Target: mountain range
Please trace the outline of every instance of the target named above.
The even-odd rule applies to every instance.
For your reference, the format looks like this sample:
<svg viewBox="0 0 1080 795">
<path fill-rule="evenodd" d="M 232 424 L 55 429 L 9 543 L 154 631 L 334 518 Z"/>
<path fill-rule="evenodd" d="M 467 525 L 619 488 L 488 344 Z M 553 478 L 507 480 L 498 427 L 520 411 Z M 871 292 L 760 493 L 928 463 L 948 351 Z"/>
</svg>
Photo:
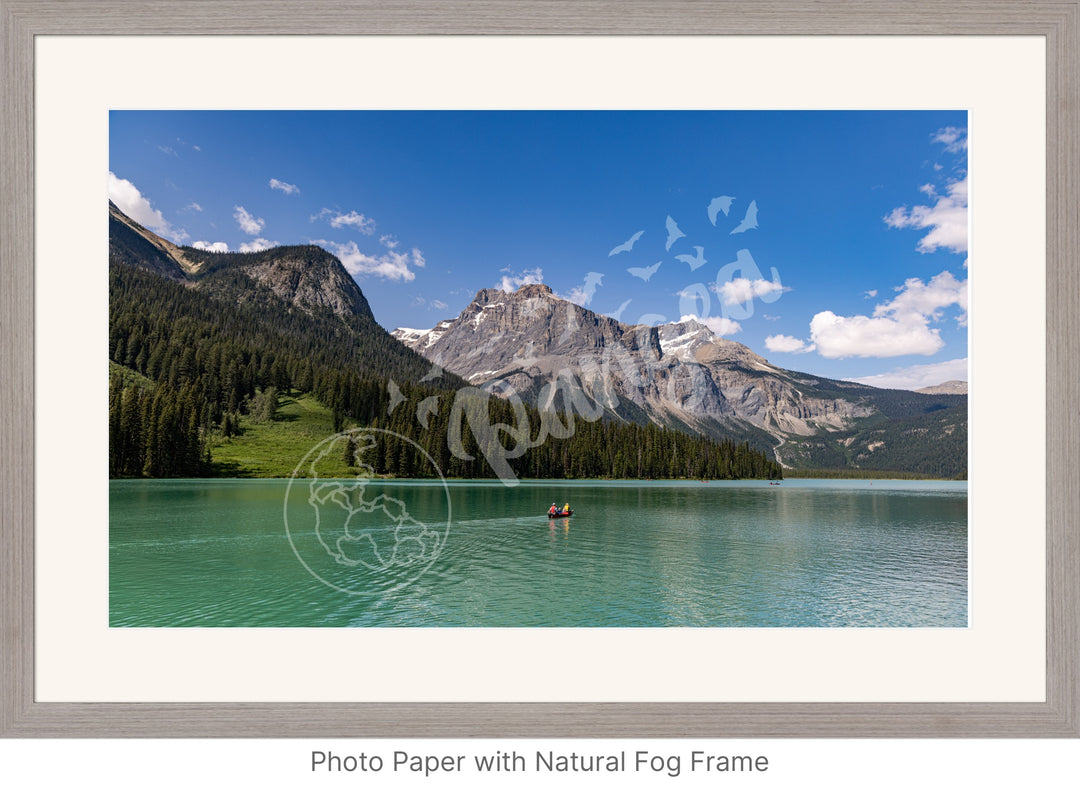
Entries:
<svg viewBox="0 0 1080 795">
<path fill-rule="evenodd" d="M 397 328 L 391 334 L 431 361 L 496 395 L 513 393 L 542 409 L 579 407 L 625 421 L 654 423 L 714 436 L 747 439 L 760 446 L 768 446 L 786 467 L 827 469 L 900 470 L 953 478 L 966 471 L 966 395 L 881 389 L 853 382 L 825 378 L 778 368 L 743 344 L 719 336 L 695 320 L 651 326 L 624 324 L 557 297 L 548 286 L 533 283 L 510 294 L 498 289 L 482 289 L 458 317 L 445 320 L 428 330 Z"/>
<path fill-rule="evenodd" d="M 191 319 L 181 328 L 202 328 L 187 345 L 202 345 L 198 335 L 224 335 L 268 372 L 275 361 L 293 385 L 311 382 L 327 406 L 355 419 L 368 399 L 355 394 L 359 378 L 449 390 L 471 384 L 503 397 L 514 395 L 539 410 L 553 409 L 621 423 L 658 426 L 721 440 L 748 441 L 789 468 L 908 472 L 955 478 L 967 470 L 967 396 L 953 383 L 932 394 L 883 389 L 781 369 L 740 343 L 719 336 L 695 319 L 658 326 L 628 325 L 557 297 L 545 284 L 527 285 L 510 294 L 498 289 L 482 289 L 460 314 L 427 330 L 398 328 L 390 334 L 377 323 L 365 296 L 337 258 L 316 245 L 285 246 L 252 253 L 216 253 L 174 245 L 132 220 L 109 202 L 111 277 L 110 350 L 116 363 L 141 373 L 155 362 L 155 350 L 144 341 L 146 322 L 133 315 L 142 294 L 180 308 Z M 397 399 L 383 387 L 379 411 L 391 410 Z M 169 322 L 159 333 L 174 348 L 180 341 Z M 247 399 L 254 400 L 260 384 L 249 379 Z M 185 352 L 177 350 L 181 371 L 186 365 Z M 338 377 L 347 370 L 356 374 L 351 381 Z M 134 342 L 147 349 L 140 361 Z M 124 357 L 114 354 L 123 338 Z M 235 400 L 220 410 L 232 411 Z"/>
<path fill-rule="evenodd" d="M 349 428 L 381 430 L 363 463 L 381 475 L 407 477 L 499 478 L 510 484 L 518 477 L 545 478 L 729 479 L 781 477 L 780 466 L 762 450 L 732 439 L 718 440 L 649 423 L 574 422 L 574 417 L 554 415 L 485 393 L 420 356 L 378 325 L 363 294 L 337 258 L 315 246 L 285 246 L 249 253 L 213 253 L 170 244 L 111 206 L 109 281 L 109 477 L 288 477 L 310 450 Z M 354 446 L 320 460 L 320 474 L 350 477 L 362 473 L 356 454 L 358 439 L 347 433 Z"/>
</svg>

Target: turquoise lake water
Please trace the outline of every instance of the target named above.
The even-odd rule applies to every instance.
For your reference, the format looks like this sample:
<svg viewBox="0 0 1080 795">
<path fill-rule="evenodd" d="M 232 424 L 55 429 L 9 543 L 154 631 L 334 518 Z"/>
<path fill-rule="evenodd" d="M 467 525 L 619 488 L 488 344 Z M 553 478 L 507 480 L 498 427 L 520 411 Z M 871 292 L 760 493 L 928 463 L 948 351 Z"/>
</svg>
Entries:
<svg viewBox="0 0 1080 795">
<path fill-rule="evenodd" d="M 202 480 L 110 481 L 110 625 L 181 627 L 964 627 L 968 619 L 967 486 L 966 482 L 789 480 L 778 486 L 763 482 L 525 481 L 510 489 L 497 481 L 371 481 Z M 544 514 L 552 502 L 571 502 L 573 518 L 550 521 Z"/>
</svg>

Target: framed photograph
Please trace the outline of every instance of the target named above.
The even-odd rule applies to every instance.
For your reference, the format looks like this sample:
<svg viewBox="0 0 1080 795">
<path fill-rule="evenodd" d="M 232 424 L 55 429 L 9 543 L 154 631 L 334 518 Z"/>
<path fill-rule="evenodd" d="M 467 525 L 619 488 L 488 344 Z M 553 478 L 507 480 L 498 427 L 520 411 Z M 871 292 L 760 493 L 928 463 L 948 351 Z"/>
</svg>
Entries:
<svg viewBox="0 0 1080 795">
<path fill-rule="evenodd" d="M 2 255 L 3 710 L 2 737 L 1077 737 L 1076 441 L 1076 254 L 1077 4 L 992 2 L 800 9 L 793 3 L 623 3 L 616 9 L 577 3 L 309 3 L 296 13 L 262 1 L 114 8 L 109 3 L 1 3 L 5 44 Z"/>
</svg>

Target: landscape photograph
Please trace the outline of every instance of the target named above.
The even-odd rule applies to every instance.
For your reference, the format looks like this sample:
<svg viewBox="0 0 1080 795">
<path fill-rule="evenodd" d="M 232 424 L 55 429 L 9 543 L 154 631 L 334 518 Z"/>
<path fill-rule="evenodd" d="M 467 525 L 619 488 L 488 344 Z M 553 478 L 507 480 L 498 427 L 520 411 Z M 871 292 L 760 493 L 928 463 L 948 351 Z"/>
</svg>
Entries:
<svg viewBox="0 0 1080 795">
<path fill-rule="evenodd" d="M 108 249 L 109 626 L 114 627 L 967 627 L 969 622 L 968 448 L 969 316 L 968 114 L 964 111 L 117 111 L 109 114 Z"/>
</svg>

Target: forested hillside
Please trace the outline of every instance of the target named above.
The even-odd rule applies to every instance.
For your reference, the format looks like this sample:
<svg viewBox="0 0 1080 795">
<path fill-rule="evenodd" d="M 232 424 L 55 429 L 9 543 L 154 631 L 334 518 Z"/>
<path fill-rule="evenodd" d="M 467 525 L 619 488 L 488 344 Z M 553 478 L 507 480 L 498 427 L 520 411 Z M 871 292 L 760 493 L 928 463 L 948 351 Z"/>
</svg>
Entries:
<svg viewBox="0 0 1080 795">
<path fill-rule="evenodd" d="M 179 476 L 209 473 L 208 446 L 214 433 L 229 437 L 241 431 L 243 420 L 271 419 L 278 394 L 291 391 L 310 393 L 334 412 L 340 426 L 346 418 L 367 423 L 386 410 L 389 378 L 418 382 L 431 368 L 428 363 L 383 332 L 366 316 L 340 318 L 328 312 L 308 314 L 282 302 L 239 272 L 216 274 L 220 299 L 149 272 L 114 262 L 110 266 L 109 360 L 147 379 L 143 383 L 113 375 L 110 382 L 111 473 L 115 476 Z M 446 388 L 462 384 L 455 376 L 442 375 L 432 380 L 434 386 Z M 250 300 L 228 301 L 231 295 L 243 292 Z"/>
<path fill-rule="evenodd" d="M 407 439 L 429 452 L 445 474 L 455 477 L 494 477 L 493 461 L 506 461 L 522 477 L 736 478 L 779 478 L 779 465 L 745 443 L 719 442 L 649 425 L 578 421 L 575 427 L 563 414 L 546 418 L 530 407 L 523 416 L 505 399 L 465 391 L 466 384 L 454 375 L 433 373 L 431 364 L 388 335 L 367 315 L 338 316 L 329 311 L 303 311 L 242 273 L 226 267 L 210 268 L 197 289 L 150 271 L 113 261 L 110 266 L 110 474 L 113 478 L 272 474 L 260 467 L 216 463 L 214 449 L 226 460 L 228 447 L 239 435 L 254 431 L 266 445 L 276 445 L 274 427 L 284 430 L 291 418 L 277 416 L 281 401 L 305 395 L 328 409 L 329 420 L 317 432 L 325 436 L 354 425 L 387 428 L 403 438 L 381 437 L 373 465 L 381 475 L 433 476 L 430 464 Z M 520 444 L 505 427 L 528 439 Z M 279 468 L 271 473 L 286 477 L 292 470 Z M 564 433 L 546 433 L 554 426 Z"/>
</svg>

